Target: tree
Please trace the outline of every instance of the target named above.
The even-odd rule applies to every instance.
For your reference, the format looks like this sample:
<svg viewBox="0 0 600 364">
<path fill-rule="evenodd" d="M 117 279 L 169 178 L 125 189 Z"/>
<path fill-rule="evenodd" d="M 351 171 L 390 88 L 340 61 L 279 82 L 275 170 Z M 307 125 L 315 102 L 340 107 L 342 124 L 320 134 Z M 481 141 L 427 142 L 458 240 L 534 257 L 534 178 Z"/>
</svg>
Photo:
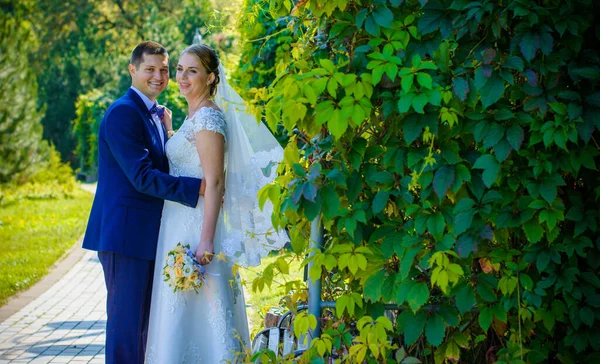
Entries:
<svg viewBox="0 0 600 364">
<path fill-rule="evenodd" d="M 44 137 L 55 145 L 65 161 L 69 161 L 74 166 L 79 163 L 75 153 L 78 137 L 72 134 L 73 121 L 76 117 L 76 103 L 79 96 L 95 89 L 111 94 L 121 95 L 131 83 L 126 68 L 131 50 L 139 42 L 150 39 L 163 44 L 171 54 L 171 69 L 175 68 L 176 57 L 186 44 L 183 39 L 194 36 L 192 31 L 186 34 L 190 27 L 200 27 L 204 24 L 202 17 L 208 17 L 209 1 L 172 1 L 150 2 L 139 0 L 58 2 L 54 0 L 44 0 L 19 5 L 19 11 L 32 23 L 40 43 L 44 45 L 31 61 L 37 66 L 39 85 L 39 106 L 47 106 L 42 122 L 44 126 Z M 193 20 L 193 23 L 183 23 L 182 19 Z"/>
<path fill-rule="evenodd" d="M 37 100 L 37 84 L 35 76 L 30 66 L 30 53 L 35 47 L 36 40 L 32 31 L 30 23 L 1 12 L 0 17 L 0 93 L 2 97 L 0 108 L 0 183 L 6 183 L 15 178 L 19 173 L 30 172 L 47 154 L 48 146 L 42 139 L 42 126 L 39 122 L 44 111 L 38 109 Z"/>
</svg>

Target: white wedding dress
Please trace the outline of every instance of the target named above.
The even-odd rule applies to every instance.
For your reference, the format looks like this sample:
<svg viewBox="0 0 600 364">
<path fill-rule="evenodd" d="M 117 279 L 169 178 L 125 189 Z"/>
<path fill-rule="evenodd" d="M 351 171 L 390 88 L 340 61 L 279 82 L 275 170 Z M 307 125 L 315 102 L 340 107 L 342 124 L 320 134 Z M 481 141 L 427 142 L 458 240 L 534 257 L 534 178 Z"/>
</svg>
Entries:
<svg viewBox="0 0 600 364">
<path fill-rule="evenodd" d="M 203 205 L 204 201 L 201 197 L 196 208 L 187 207 L 175 202 L 165 201 L 160 229 L 154 275 L 146 359 L 147 364 L 197 364 L 201 363 L 214 364 L 225 362 L 235 362 L 235 352 L 240 352 L 244 345 L 248 346 L 249 336 L 243 293 L 238 277 L 232 276 L 232 263 L 215 259 L 207 266 L 206 285 L 201 289 L 199 295 L 194 292 L 176 292 L 163 281 L 162 271 L 165 264 L 165 257 L 178 243 L 189 244 L 193 252 L 200 240 L 203 221 Z M 203 178 L 203 173 L 196 149 L 195 134 L 203 129 L 224 134 L 227 148 L 227 126 L 222 112 L 205 106 L 184 122 L 180 129 L 166 144 L 166 149 L 171 175 Z M 221 243 L 225 240 L 223 234 L 223 215 L 221 212 L 214 240 L 215 253 L 222 251 Z"/>
</svg>

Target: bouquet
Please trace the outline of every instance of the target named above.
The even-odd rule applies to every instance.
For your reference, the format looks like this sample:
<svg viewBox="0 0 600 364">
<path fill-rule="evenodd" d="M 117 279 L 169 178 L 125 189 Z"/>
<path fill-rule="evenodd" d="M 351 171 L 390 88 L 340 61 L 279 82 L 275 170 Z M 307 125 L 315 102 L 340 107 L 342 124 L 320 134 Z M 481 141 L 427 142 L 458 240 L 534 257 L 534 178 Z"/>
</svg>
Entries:
<svg viewBox="0 0 600 364">
<path fill-rule="evenodd" d="M 163 273 L 164 281 L 170 286 L 174 286 L 174 292 L 179 291 L 188 291 L 193 290 L 198 294 L 200 288 L 206 283 L 205 276 L 206 270 L 201 264 L 196 261 L 194 253 L 190 250 L 190 246 L 178 243 L 176 247 L 167 253 L 166 260 L 166 264 L 163 269 Z"/>
</svg>

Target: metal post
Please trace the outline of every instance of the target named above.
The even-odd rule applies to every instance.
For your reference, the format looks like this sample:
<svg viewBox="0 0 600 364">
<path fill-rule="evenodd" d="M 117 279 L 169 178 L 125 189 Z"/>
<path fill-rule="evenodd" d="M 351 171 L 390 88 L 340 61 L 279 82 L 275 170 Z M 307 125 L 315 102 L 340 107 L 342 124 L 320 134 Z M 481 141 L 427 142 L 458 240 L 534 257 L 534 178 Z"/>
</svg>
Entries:
<svg viewBox="0 0 600 364">
<path fill-rule="evenodd" d="M 308 281 L 308 312 L 317 318 L 317 323 L 316 328 L 309 333 L 309 345 L 312 338 L 318 338 L 320 334 L 321 298 L 321 293 L 322 287 L 320 278 L 313 281 L 309 274 Z M 321 213 L 319 213 L 315 219 L 311 223 L 310 247 L 311 249 L 315 248 L 322 249 L 323 235 L 323 228 L 321 222 Z M 309 264 L 309 272 L 312 265 L 312 261 Z M 314 255 L 315 251 L 311 251 L 310 256 Z"/>
</svg>

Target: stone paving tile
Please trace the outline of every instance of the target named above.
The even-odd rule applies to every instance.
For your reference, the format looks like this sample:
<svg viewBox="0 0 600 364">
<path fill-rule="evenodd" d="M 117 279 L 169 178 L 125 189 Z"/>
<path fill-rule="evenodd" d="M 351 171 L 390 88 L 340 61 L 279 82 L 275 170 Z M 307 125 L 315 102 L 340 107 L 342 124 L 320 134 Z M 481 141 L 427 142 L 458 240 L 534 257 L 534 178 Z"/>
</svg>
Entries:
<svg viewBox="0 0 600 364">
<path fill-rule="evenodd" d="M 106 314 L 105 310 L 106 294 L 101 266 L 95 252 L 86 252 L 81 259 L 64 277 L 36 299 L 0 323 L 0 364 L 16 364 L 20 363 L 39 364 L 62 363 L 81 363 L 104 364 L 104 346 L 106 322 Z"/>
</svg>

